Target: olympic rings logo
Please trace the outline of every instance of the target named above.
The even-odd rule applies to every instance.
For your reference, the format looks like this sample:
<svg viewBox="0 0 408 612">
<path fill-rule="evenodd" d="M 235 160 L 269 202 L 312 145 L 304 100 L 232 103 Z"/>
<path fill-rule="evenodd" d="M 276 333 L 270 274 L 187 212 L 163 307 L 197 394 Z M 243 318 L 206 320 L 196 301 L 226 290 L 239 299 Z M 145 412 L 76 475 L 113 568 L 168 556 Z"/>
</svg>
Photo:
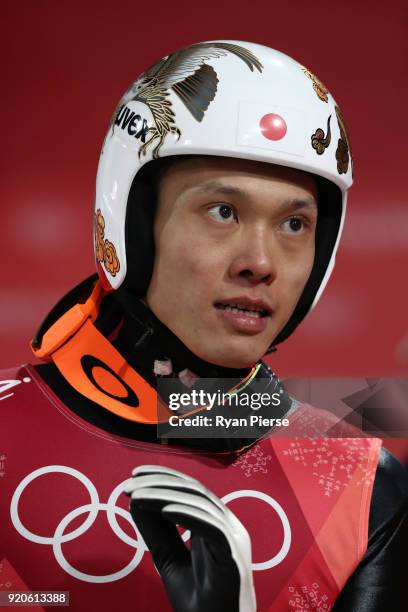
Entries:
<svg viewBox="0 0 408 612">
<path fill-rule="evenodd" d="M 39 544 L 52 546 L 55 559 L 63 570 L 76 579 L 93 583 L 107 583 L 122 579 L 132 572 L 137 567 L 148 550 L 129 512 L 115 504 L 122 493 L 127 479 L 117 485 L 110 495 L 106 503 L 100 502 L 97 490 L 91 480 L 79 471 L 70 467 L 59 465 L 49 465 L 35 470 L 26 476 L 18 485 L 13 495 L 10 508 L 11 519 L 16 530 L 27 540 Z M 28 530 L 23 524 L 19 515 L 18 507 L 21 496 L 26 487 L 38 477 L 51 473 L 62 473 L 78 479 L 88 491 L 90 499 L 89 503 L 76 508 L 64 516 L 56 528 L 53 536 L 40 536 Z M 103 575 L 94 575 L 85 573 L 72 566 L 65 557 L 62 550 L 62 544 L 80 537 L 92 526 L 96 519 L 99 511 L 105 511 L 110 527 L 120 540 L 135 550 L 134 555 L 126 566 L 114 573 Z M 286 514 L 278 502 L 267 494 L 254 490 L 238 490 L 228 494 L 220 499 L 225 503 L 240 498 L 251 497 L 265 502 L 276 512 L 283 526 L 283 543 L 278 553 L 273 557 L 263 562 L 253 563 L 251 568 L 255 571 L 267 570 L 282 562 L 288 553 L 291 545 L 291 528 Z M 122 516 L 131 526 L 135 533 L 135 538 L 129 536 L 120 526 L 117 520 L 116 515 Z M 67 528 L 72 521 L 83 514 L 87 514 L 83 523 L 74 530 L 66 532 Z M 185 542 L 189 539 L 190 534 L 187 530 L 182 537 Z"/>
</svg>

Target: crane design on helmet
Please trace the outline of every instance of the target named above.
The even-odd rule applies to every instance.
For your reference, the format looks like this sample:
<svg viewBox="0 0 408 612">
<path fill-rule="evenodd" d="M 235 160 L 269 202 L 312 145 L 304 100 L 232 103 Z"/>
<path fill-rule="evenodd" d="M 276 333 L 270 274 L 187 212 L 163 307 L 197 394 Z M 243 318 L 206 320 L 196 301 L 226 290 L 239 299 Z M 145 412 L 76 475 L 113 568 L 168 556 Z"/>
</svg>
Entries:
<svg viewBox="0 0 408 612">
<path fill-rule="evenodd" d="M 127 103 L 131 101 L 136 101 L 147 105 L 152 113 L 154 124 L 145 131 L 149 134 L 148 140 L 141 145 L 138 152 L 139 158 L 146 154 L 147 148 L 157 141 L 151 156 L 156 159 L 167 135 L 171 133 L 176 135 L 178 140 L 181 135 L 181 131 L 175 122 L 175 115 L 171 102 L 168 98 L 170 88 L 174 91 L 195 119 L 201 123 L 205 113 L 216 94 L 218 81 L 217 73 L 211 65 L 205 64 L 206 60 L 215 59 L 232 53 L 243 61 L 252 72 L 255 68 L 261 73 L 263 66 L 257 57 L 250 51 L 239 45 L 224 42 L 202 43 L 182 49 L 162 59 L 147 70 L 132 85 L 120 101 L 119 108 L 114 116 L 116 121 L 121 115 Z"/>
</svg>

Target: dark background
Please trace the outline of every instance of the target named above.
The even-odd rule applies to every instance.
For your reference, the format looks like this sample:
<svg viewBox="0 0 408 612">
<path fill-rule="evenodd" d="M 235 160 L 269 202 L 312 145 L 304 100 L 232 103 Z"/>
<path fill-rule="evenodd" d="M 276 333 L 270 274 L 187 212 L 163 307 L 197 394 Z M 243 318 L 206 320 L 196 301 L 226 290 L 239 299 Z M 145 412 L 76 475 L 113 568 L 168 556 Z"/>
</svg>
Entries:
<svg viewBox="0 0 408 612">
<path fill-rule="evenodd" d="M 2 4 L 3 52 L 2 105 L 3 143 L 1 217 L 2 284 L 0 312 L 1 366 L 12 366 L 32 359 L 27 343 L 45 314 L 61 295 L 94 270 L 91 226 L 95 178 L 99 152 L 114 107 L 127 86 L 149 64 L 178 47 L 208 39 L 247 39 L 272 46 L 294 57 L 320 77 L 340 104 L 349 129 L 354 156 L 355 184 L 350 195 L 348 217 L 334 275 L 317 308 L 291 339 L 281 346 L 271 362 L 281 376 L 406 376 L 408 372 L 408 323 L 407 255 L 408 251 L 407 168 L 407 2 L 400 0 L 381 2 L 321 1 L 185 2 L 178 0 L 158 3 L 121 1 L 100 2 L 33 0 Z"/>
</svg>

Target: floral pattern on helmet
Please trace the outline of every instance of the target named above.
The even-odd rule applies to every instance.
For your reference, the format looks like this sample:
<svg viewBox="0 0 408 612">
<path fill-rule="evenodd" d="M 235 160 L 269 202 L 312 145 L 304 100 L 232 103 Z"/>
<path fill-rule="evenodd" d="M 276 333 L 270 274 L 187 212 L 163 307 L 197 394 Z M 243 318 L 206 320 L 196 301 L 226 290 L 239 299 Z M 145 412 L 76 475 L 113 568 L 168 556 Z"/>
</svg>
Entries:
<svg viewBox="0 0 408 612">
<path fill-rule="evenodd" d="M 318 128 L 315 133 L 311 137 L 311 145 L 318 155 L 322 155 L 327 147 L 330 145 L 331 139 L 331 132 L 330 128 L 331 114 L 327 121 L 327 136 L 322 128 Z"/>
<path fill-rule="evenodd" d="M 303 67 L 303 71 L 313 82 L 313 88 L 320 100 L 327 103 L 328 101 L 328 90 L 324 84 L 311 72 L 307 69 Z"/>
<path fill-rule="evenodd" d="M 339 128 L 340 132 L 340 136 L 336 152 L 337 168 L 339 174 L 347 173 L 349 165 L 350 160 L 351 150 L 347 129 L 345 125 L 343 117 L 341 112 L 338 106 L 336 106 L 335 109 Z"/>
<path fill-rule="evenodd" d="M 94 228 L 95 236 L 95 255 L 97 262 L 103 263 L 105 270 L 114 276 L 120 271 L 120 263 L 116 253 L 115 246 L 108 240 L 104 237 L 105 227 L 105 221 L 100 209 L 98 209 L 95 214 Z"/>
</svg>

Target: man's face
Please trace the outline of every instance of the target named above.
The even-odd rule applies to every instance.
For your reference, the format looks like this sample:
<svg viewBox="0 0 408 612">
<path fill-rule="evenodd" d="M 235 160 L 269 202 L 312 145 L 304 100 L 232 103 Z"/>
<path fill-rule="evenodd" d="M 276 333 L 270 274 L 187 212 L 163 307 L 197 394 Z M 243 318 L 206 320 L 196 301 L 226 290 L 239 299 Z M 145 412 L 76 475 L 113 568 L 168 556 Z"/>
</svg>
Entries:
<svg viewBox="0 0 408 612">
<path fill-rule="evenodd" d="M 156 251 L 153 274 L 147 293 L 146 300 L 153 313 L 195 354 L 206 361 L 217 365 L 234 368 L 250 367 L 260 359 L 291 316 L 311 271 L 314 258 L 315 231 L 317 219 L 317 190 L 314 179 L 309 175 L 300 171 L 264 163 L 216 157 L 188 158 L 174 163 L 160 179 L 158 208 L 154 226 L 155 247 Z"/>
</svg>

